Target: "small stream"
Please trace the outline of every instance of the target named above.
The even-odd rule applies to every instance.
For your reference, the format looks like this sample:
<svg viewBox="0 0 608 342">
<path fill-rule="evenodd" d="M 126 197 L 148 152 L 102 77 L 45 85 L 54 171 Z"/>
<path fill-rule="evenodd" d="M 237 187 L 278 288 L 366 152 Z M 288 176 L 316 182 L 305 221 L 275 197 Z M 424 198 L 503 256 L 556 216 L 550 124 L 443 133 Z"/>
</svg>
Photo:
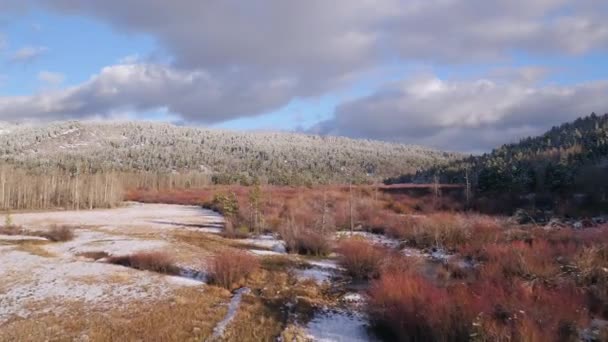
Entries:
<svg viewBox="0 0 608 342">
<path fill-rule="evenodd" d="M 248 288 L 242 288 L 237 290 L 231 300 L 228 307 L 228 311 L 226 315 L 216 326 L 213 331 L 213 335 L 207 341 L 214 341 L 223 336 L 225 331 L 227 327 L 235 317 L 238 311 L 242 298 L 243 294 L 248 294 L 252 291 Z"/>
</svg>

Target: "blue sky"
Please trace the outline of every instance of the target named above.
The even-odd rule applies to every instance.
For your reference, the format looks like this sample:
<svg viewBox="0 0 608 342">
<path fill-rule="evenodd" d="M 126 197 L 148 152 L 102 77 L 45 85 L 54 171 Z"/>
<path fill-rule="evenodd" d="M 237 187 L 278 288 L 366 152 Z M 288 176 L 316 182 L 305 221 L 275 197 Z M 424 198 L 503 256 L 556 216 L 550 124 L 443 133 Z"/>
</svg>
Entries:
<svg viewBox="0 0 608 342">
<path fill-rule="evenodd" d="M 241 130 L 286 130 L 339 135 L 428 145 L 444 149 L 481 150 L 543 131 L 556 123 L 593 112 L 608 112 L 608 103 L 600 96 L 608 91 L 608 24 L 603 20 L 607 7 L 590 0 L 567 4 L 562 1 L 500 1 L 479 8 L 466 1 L 428 2 L 417 0 L 381 0 L 373 4 L 363 0 L 307 3 L 264 0 L 252 2 L 247 12 L 238 0 L 216 4 L 192 1 L 180 3 L 134 0 L 83 3 L 64 0 L 50 2 L 8 0 L 0 16 L 0 33 L 6 43 L 0 51 L 0 121 L 47 121 L 88 118 L 154 120 Z"/>
</svg>

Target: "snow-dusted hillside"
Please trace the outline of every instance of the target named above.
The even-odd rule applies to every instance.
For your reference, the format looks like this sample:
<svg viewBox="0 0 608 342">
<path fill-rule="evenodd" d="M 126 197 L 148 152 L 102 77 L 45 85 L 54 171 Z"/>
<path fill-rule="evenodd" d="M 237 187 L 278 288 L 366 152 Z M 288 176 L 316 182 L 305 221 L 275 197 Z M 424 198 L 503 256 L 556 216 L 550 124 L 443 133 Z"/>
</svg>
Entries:
<svg viewBox="0 0 608 342">
<path fill-rule="evenodd" d="M 22 126 L 0 125 L 0 156 L 1 160 L 39 167 L 55 166 L 103 169 L 170 171 L 201 170 L 225 177 L 225 181 L 233 181 L 242 178 L 263 177 L 274 183 L 283 184 L 298 182 L 319 182 L 342 180 L 348 178 L 380 179 L 444 162 L 458 156 L 422 147 L 366 140 L 358 140 L 340 137 L 326 137 L 291 133 L 265 132 L 236 132 L 176 126 L 171 124 L 140 122 L 61 122 L 36 126 Z"/>
</svg>

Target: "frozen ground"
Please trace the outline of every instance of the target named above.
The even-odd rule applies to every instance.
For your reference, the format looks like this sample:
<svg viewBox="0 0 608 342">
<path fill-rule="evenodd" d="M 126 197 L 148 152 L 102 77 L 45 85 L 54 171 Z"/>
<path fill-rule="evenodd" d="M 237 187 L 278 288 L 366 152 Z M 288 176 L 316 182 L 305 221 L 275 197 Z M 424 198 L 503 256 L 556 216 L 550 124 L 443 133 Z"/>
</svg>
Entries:
<svg viewBox="0 0 608 342">
<path fill-rule="evenodd" d="M 182 277 L 168 276 L 109 264 L 80 256 L 86 252 L 105 252 L 111 255 L 125 255 L 140 251 L 163 251 L 174 254 L 189 252 L 188 247 L 171 238 L 171 232 L 178 230 L 198 230 L 204 232 L 219 230 L 223 218 L 214 212 L 191 206 L 128 203 L 125 207 L 105 210 L 41 212 L 13 214 L 12 219 L 15 224 L 31 230 L 42 230 L 54 225 L 66 225 L 74 227 L 74 239 L 66 242 L 51 242 L 43 238 L 28 236 L 12 236 L 0 235 L 0 327 L 8 321 L 31 318 L 52 312 L 56 314 L 69 310 L 71 303 L 83 304 L 96 309 L 116 309 L 129 302 L 155 300 L 170 295 L 173 290 L 185 287 L 203 285 L 204 275 L 185 268 Z M 194 259 L 193 264 L 201 265 Z"/>
<path fill-rule="evenodd" d="M 122 207 L 113 209 L 69 211 L 40 212 L 13 214 L 12 218 L 13 224 L 27 228 L 43 228 L 55 225 L 66 225 L 78 227 L 94 227 L 118 231 L 137 228 L 158 229 L 173 229 L 177 228 L 184 229 L 201 230 L 207 232 L 219 232 L 223 224 L 223 218 L 215 212 L 195 206 L 190 206 L 159 204 L 144 204 L 131 202 Z M 4 217 L 0 217 L 0 220 L 4 221 Z"/>
<path fill-rule="evenodd" d="M 312 341 L 327 342 L 368 342 L 377 340 L 368 331 L 368 325 L 367 320 L 364 316 L 360 314 L 341 311 L 325 311 L 317 313 L 313 319 L 307 324 L 306 331 L 308 336 Z"/>
</svg>

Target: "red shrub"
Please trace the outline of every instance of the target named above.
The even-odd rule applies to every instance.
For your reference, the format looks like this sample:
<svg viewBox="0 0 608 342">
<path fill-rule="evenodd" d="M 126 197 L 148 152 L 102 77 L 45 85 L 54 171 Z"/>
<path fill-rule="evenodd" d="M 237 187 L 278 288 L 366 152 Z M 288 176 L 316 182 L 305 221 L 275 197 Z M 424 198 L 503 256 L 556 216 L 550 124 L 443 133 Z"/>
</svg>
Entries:
<svg viewBox="0 0 608 342">
<path fill-rule="evenodd" d="M 168 254 L 161 252 L 139 252 L 134 254 L 123 256 L 112 256 L 107 259 L 109 263 L 115 264 L 142 270 L 146 270 L 154 272 L 169 274 L 179 274 L 179 268 L 174 265 L 174 261 Z"/>
<path fill-rule="evenodd" d="M 379 274 L 382 263 L 385 260 L 387 253 L 384 249 L 362 239 L 351 238 L 340 241 L 336 251 L 341 255 L 339 259 L 341 264 L 352 277 L 366 279 L 377 277 Z"/>
<path fill-rule="evenodd" d="M 315 230 L 299 227 L 285 227 L 280 230 L 280 234 L 286 244 L 287 251 L 305 255 L 313 255 L 320 256 L 329 254 L 331 250 L 330 238 L 327 235 Z"/>
<path fill-rule="evenodd" d="M 246 252 L 238 250 L 224 250 L 212 258 L 209 271 L 210 281 L 214 284 L 228 289 L 232 289 L 235 287 L 239 287 L 240 283 L 259 268 L 259 262 L 256 257 Z"/>
<path fill-rule="evenodd" d="M 428 280 L 417 274 L 398 273 L 385 273 L 377 280 L 372 283 L 369 293 L 368 310 L 370 316 L 377 326 L 389 330 L 397 340 L 406 341 L 429 341 L 468 340 L 469 335 L 471 318 L 462 311 L 460 307 L 453 305 L 447 290 L 435 286 Z"/>
<path fill-rule="evenodd" d="M 551 289 L 541 286 L 532 286 L 520 282 L 506 283 L 483 281 L 467 285 L 463 283 L 443 288 L 435 285 L 421 276 L 410 272 L 383 273 L 380 279 L 373 282 L 369 294 L 368 309 L 370 316 L 381 326 L 389 329 L 399 340 L 414 341 L 428 340 L 441 341 L 469 340 L 472 335 L 479 341 L 560 340 L 571 340 L 578 336 L 578 330 L 588 324 L 588 313 L 584 305 L 584 297 L 581 292 L 572 286 L 567 284 Z"/>
</svg>

